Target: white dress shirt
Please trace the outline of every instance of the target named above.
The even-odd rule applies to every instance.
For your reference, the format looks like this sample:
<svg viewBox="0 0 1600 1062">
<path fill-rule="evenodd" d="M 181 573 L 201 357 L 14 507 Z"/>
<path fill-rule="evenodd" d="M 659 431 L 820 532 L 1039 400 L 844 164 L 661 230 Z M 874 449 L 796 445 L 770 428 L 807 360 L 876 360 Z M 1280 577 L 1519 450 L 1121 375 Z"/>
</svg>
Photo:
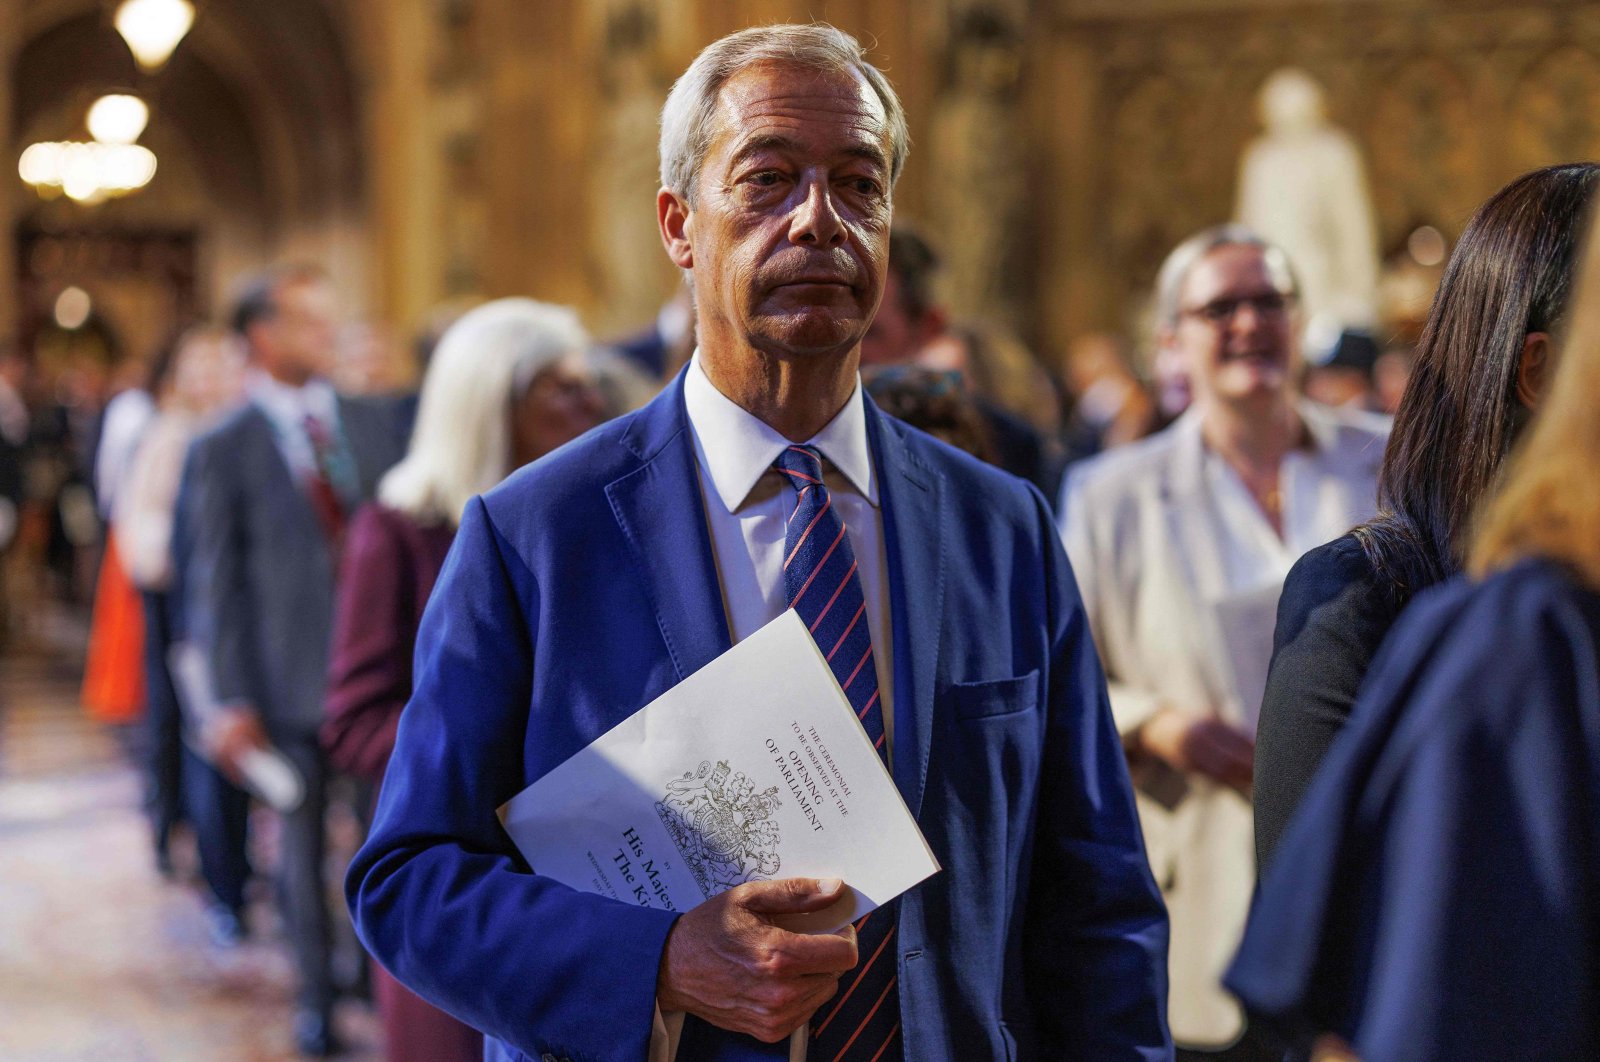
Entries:
<svg viewBox="0 0 1600 1062">
<path fill-rule="evenodd" d="M 94 477 L 96 499 L 100 514 L 109 521 L 115 510 L 115 499 L 128 475 L 131 459 L 145 431 L 154 419 L 156 412 L 154 400 L 148 392 L 139 388 L 130 388 L 115 395 L 106 406 L 95 460 Z"/>
<path fill-rule="evenodd" d="M 698 477 L 732 641 L 736 644 L 787 610 L 783 573 L 787 520 L 796 503 L 796 493 L 786 476 L 772 469 L 772 463 L 791 441 L 718 391 L 706 375 L 696 351 L 685 376 L 684 397 L 697 459 Z M 879 491 L 867 435 L 863 393 L 859 381 L 842 410 L 807 443 L 824 454 L 824 482 L 847 529 L 863 591 L 884 718 L 887 750 L 893 743 L 892 629 Z M 675 1056 L 683 1015 L 661 1015 L 651 1039 L 650 1062 L 670 1062 Z M 809 1030 L 803 1027 L 790 1038 L 790 1062 L 804 1062 Z"/>
<path fill-rule="evenodd" d="M 247 377 L 247 394 L 267 417 L 273 428 L 279 450 L 297 483 L 320 474 L 313 445 L 306 431 L 304 420 L 307 415 L 315 416 L 336 439 L 341 431 L 336 390 L 327 380 L 314 377 L 299 387 L 280 381 L 263 371 L 253 369 Z"/>
</svg>

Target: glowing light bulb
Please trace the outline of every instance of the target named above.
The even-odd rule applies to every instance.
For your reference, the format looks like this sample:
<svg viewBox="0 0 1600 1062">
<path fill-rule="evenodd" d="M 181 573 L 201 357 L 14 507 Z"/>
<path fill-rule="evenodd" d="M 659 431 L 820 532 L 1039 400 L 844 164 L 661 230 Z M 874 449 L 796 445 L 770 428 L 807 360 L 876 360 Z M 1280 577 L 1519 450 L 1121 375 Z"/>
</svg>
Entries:
<svg viewBox="0 0 1600 1062">
<path fill-rule="evenodd" d="M 82 327 L 87 321 L 92 311 L 92 300 L 87 292 L 77 286 L 69 286 L 60 293 L 54 305 L 53 316 L 58 326 L 67 331 L 74 331 Z"/>
<path fill-rule="evenodd" d="M 124 94 L 111 94 L 99 98 L 91 107 L 87 116 L 87 126 L 95 140 L 105 144 L 125 145 L 134 143 L 145 129 L 149 118 L 148 106 L 136 96 Z"/>
<path fill-rule="evenodd" d="M 195 15 L 193 4 L 185 0 L 124 0 L 116 12 L 114 25 L 127 43 L 139 65 L 146 70 L 153 70 L 163 65 L 192 26 Z"/>
<path fill-rule="evenodd" d="M 19 160 L 18 171 L 23 181 L 34 186 L 59 185 L 62 153 L 62 145 L 52 142 L 43 142 L 30 145 L 22 154 Z"/>
<path fill-rule="evenodd" d="M 63 152 L 61 171 L 61 184 L 66 195 L 75 201 L 82 202 L 95 201 L 102 188 L 99 176 L 98 158 L 92 144 L 68 143 Z"/>
<path fill-rule="evenodd" d="M 100 145 L 96 154 L 98 183 L 108 191 L 125 192 L 136 190 L 148 184 L 156 172 L 157 160 L 153 153 L 140 145 Z"/>
</svg>

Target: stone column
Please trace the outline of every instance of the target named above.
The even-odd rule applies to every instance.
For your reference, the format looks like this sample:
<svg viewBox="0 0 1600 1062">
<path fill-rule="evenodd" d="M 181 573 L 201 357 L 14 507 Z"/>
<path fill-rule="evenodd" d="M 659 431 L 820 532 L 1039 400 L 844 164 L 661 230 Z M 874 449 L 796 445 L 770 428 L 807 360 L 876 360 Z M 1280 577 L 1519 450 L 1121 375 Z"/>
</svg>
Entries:
<svg viewBox="0 0 1600 1062">
<path fill-rule="evenodd" d="M 1104 145 L 1096 141 L 1094 120 L 1097 89 L 1094 58 L 1089 47 L 1064 30 L 1047 35 L 1032 58 L 1027 116 L 1030 143 L 1041 145 L 1040 211 L 1043 223 L 1036 233 L 1037 317 L 1041 350 L 1063 357 L 1073 337 L 1089 330 L 1120 325 L 1108 288 L 1102 248 L 1096 246 L 1097 214 L 1105 205 L 1098 199 L 1096 176 L 1101 170 Z"/>
<path fill-rule="evenodd" d="M 486 86 L 484 128 L 492 131 L 482 149 L 487 221 L 483 269 L 485 292 L 491 296 L 523 295 L 576 306 L 591 322 L 598 318 L 602 300 L 589 268 L 588 202 L 595 176 L 589 143 L 597 120 L 597 81 L 592 55 L 580 38 L 577 5 L 570 3 L 529 3 L 524 0 L 481 0 L 482 40 Z M 616 208 L 654 212 L 653 200 L 647 197 L 636 203 L 617 203 Z"/>
<path fill-rule="evenodd" d="M 361 49 L 369 68 L 363 72 L 368 91 L 364 109 L 368 152 L 368 214 L 374 258 L 372 299 L 377 315 L 407 335 L 423 324 L 429 311 L 444 295 L 440 264 L 444 258 L 437 210 L 443 195 L 440 161 L 432 148 L 429 74 L 434 30 L 430 16 L 437 5 L 419 0 L 369 0 L 360 6 L 359 28 L 365 47 Z"/>
</svg>

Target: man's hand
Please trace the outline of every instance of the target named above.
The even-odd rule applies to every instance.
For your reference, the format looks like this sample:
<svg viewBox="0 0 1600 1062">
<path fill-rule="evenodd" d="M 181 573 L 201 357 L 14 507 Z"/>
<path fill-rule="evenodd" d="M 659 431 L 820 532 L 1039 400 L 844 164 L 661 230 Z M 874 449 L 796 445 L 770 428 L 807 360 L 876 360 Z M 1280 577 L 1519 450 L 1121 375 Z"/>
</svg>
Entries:
<svg viewBox="0 0 1600 1062">
<path fill-rule="evenodd" d="M 1213 717 L 1192 715 L 1172 708 L 1164 708 L 1151 717 L 1139 730 L 1139 747 L 1180 771 L 1197 773 L 1248 794 L 1252 782 L 1254 742 L 1250 736 L 1231 724 Z"/>
<path fill-rule="evenodd" d="M 657 997 L 663 1012 L 687 1011 L 723 1029 L 749 1034 L 767 1043 L 777 1043 L 808 1021 L 814 1012 L 837 991 L 839 977 L 858 962 L 855 929 L 849 925 L 834 934 L 806 935 L 782 930 L 772 923 L 774 916 L 822 910 L 838 900 L 844 885 L 837 879 L 795 878 L 745 883 L 714 897 L 684 914 L 670 930 L 661 964 Z"/>
<path fill-rule="evenodd" d="M 223 709 L 204 726 L 203 742 L 217 767 L 235 782 L 239 780 L 239 761 L 241 756 L 251 749 L 267 748 L 270 742 L 255 712 L 246 706 L 234 706 Z"/>
</svg>

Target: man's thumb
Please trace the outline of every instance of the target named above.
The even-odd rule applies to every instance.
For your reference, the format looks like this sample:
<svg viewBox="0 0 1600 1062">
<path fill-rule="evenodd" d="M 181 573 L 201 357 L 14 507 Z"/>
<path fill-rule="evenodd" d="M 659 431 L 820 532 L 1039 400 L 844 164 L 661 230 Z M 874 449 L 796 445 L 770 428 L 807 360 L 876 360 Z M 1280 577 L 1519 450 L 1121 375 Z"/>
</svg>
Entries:
<svg viewBox="0 0 1600 1062">
<path fill-rule="evenodd" d="M 746 887 L 749 891 L 742 899 L 743 905 L 753 911 L 765 914 L 802 913 L 821 910 L 838 901 L 845 887 L 840 879 L 789 878 L 771 881 L 749 883 Z"/>
</svg>

